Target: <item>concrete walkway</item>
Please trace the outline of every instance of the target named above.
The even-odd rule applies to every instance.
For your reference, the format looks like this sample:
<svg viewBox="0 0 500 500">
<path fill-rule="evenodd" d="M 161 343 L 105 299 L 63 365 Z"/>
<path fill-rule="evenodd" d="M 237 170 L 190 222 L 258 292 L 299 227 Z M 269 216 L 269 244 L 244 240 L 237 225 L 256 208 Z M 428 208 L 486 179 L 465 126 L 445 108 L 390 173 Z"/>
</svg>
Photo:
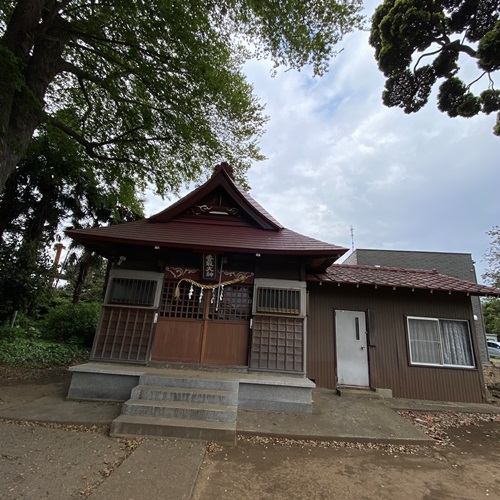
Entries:
<svg viewBox="0 0 500 500">
<path fill-rule="evenodd" d="M 346 395 L 339 397 L 335 391 L 320 389 L 314 391 L 314 408 L 311 414 L 239 410 L 237 420 L 237 433 L 245 435 L 258 435 L 304 439 L 336 441 L 390 443 L 399 444 L 427 444 L 433 440 L 418 430 L 410 423 L 398 415 L 394 410 L 449 411 L 495 413 L 500 413 L 500 406 L 486 404 L 444 403 L 397 399 L 385 399 L 374 396 Z M 0 387 L 0 419 L 21 420 L 91 426 L 109 425 L 120 413 L 121 403 L 113 403 L 66 400 L 67 387 L 63 384 L 40 385 L 40 391 L 31 391 L 23 397 L 22 391 L 24 386 L 12 386 Z"/>
<path fill-rule="evenodd" d="M 147 439 L 143 442 L 120 467 L 116 469 L 113 473 L 91 496 L 92 500 L 158 499 L 167 500 L 185 500 L 190 499 L 205 452 L 205 443 L 192 441 L 166 440 Z"/>
</svg>

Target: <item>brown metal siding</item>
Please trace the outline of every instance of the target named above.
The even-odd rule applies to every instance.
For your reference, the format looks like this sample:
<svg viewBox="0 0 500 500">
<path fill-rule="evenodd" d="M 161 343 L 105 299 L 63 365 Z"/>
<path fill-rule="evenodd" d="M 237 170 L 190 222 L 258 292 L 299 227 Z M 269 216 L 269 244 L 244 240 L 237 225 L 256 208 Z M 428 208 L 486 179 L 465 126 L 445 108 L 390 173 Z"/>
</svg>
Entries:
<svg viewBox="0 0 500 500">
<path fill-rule="evenodd" d="M 333 311 L 337 309 L 361 311 L 370 310 L 376 320 L 377 336 L 376 346 L 369 347 L 370 380 L 371 387 L 392 389 L 394 397 L 437 400 L 479 402 L 483 400 L 484 386 L 481 369 L 469 369 L 411 366 L 409 360 L 406 331 L 406 316 L 417 316 L 468 320 L 471 328 L 474 328 L 470 300 L 465 294 L 451 294 L 385 289 L 367 289 L 344 286 L 310 284 L 310 306 L 308 324 L 307 374 L 321 387 L 335 388 L 335 365 Z M 474 332 L 471 330 L 476 366 L 480 366 Z"/>
<path fill-rule="evenodd" d="M 327 294 L 323 293 L 317 293 L 317 291 L 322 292 L 323 287 L 315 286 L 309 294 L 309 308 L 307 322 L 307 361 L 306 365 L 307 377 L 314 381 L 319 387 L 336 388 L 336 361 L 334 339 L 334 317 L 331 297 Z"/>
</svg>

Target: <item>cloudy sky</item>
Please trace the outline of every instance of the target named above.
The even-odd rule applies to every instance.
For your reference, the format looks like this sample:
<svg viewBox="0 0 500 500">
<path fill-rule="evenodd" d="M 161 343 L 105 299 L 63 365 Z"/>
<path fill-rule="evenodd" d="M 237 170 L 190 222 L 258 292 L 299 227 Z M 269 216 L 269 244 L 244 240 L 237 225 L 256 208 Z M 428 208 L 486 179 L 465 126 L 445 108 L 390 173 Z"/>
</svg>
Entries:
<svg viewBox="0 0 500 500">
<path fill-rule="evenodd" d="M 500 224 L 500 138 L 492 135 L 495 115 L 453 120 L 437 110 L 434 96 L 425 109 L 414 115 L 406 115 L 400 108 L 385 108 L 380 100 L 385 81 L 377 66 L 366 33 L 358 32 L 347 36 L 341 44 L 342 52 L 333 60 L 328 74 L 320 78 L 313 78 L 310 71 L 281 71 L 274 78 L 270 76 L 271 64 L 265 61 L 252 61 L 245 66 L 247 74 L 270 117 L 260 148 L 268 159 L 254 165 L 248 175 L 252 196 L 260 203 L 284 226 L 317 239 L 351 248 L 351 225 L 354 231 L 354 248 L 367 248 L 472 253 L 479 279 L 485 268 L 483 257 L 491 240 L 485 232 Z M 148 216 L 165 207 L 165 200 L 149 199 L 146 208 Z"/>
</svg>

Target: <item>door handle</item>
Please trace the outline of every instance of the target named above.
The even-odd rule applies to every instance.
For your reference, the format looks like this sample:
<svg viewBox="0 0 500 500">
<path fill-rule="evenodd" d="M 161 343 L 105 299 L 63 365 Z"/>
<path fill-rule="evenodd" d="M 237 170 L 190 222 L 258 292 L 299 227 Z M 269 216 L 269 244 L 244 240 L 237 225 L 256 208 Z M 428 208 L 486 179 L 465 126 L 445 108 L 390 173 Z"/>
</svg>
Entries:
<svg viewBox="0 0 500 500">
<path fill-rule="evenodd" d="M 361 346 L 361 350 L 364 350 L 366 348 L 363 346 Z"/>
</svg>

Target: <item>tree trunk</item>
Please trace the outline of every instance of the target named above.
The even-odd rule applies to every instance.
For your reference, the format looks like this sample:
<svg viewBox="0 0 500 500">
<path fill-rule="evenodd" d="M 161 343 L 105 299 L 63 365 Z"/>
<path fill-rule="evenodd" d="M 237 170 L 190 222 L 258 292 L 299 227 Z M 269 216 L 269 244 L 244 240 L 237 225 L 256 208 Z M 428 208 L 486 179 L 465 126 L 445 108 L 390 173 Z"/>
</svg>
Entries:
<svg viewBox="0 0 500 500">
<path fill-rule="evenodd" d="M 86 249 L 80 261 L 79 266 L 78 276 L 75 285 L 73 293 L 73 304 L 77 304 L 79 303 L 82 290 L 84 284 L 90 268 L 92 252 Z"/>
<path fill-rule="evenodd" d="M 25 152 L 37 126 L 44 121 L 44 97 L 49 86 L 62 67 L 62 55 L 69 38 L 68 27 L 58 15 L 49 15 L 49 11 L 56 3 L 49 0 L 19 0 L 6 28 L 4 36 L 0 40 L 0 95 L 0 192 L 3 191 L 6 181 Z"/>
<path fill-rule="evenodd" d="M 19 208 L 16 202 L 18 193 L 17 190 L 17 182 L 14 181 L 14 178 L 10 178 L 12 179 L 6 183 L 5 190 L 2 198 L 0 202 L 0 245 L 3 240 L 3 235 L 6 230 L 13 221 L 19 214 Z"/>
</svg>

